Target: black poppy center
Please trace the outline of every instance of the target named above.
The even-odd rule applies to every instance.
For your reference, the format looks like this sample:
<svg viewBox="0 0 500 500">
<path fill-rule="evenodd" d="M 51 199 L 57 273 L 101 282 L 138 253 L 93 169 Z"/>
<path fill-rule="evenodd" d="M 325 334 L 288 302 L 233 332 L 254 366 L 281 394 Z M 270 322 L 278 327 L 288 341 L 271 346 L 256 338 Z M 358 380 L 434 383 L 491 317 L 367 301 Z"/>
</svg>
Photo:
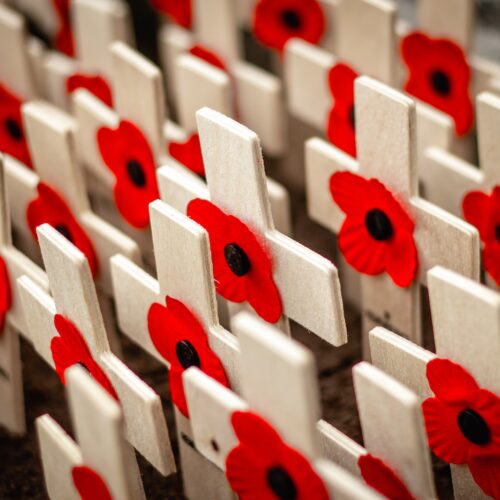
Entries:
<svg viewBox="0 0 500 500">
<path fill-rule="evenodd" d="M 296 11 L 292 9 L 286 9 L 282 11 L 281 16 L 283 22 L 289 29 L 294 30 L 299 30 L 302 26 L 302 20 L 300 14 Z"/>
<path fill-rule="evenodd" d="M 350 108 L 349 115 L 349 120 L 351 125 L 354 130 L 355 128 L 356 119 L 355 114 L 355 107 L 354 105 Z"/>
<path fill-rule="evenodd" d="M 500 242 L 500 224 L 498 224 L 495 229 L 496 237 L 497 241 Z"/>
<path fill-rule="evenodd" d="M 267 483 L 278 499 L 283 500 L 295 500 L 298 494 L 297 489 L 293 480 L 287 472 L 281 466 L 273 466 L 267 472 Z"/>
<path fill-rule="evenodd" d="M 178 342 L 176 346 L 176 354 L 179 361 L 181 365 L 184 369 L 194 366 L 199 368 L 201 363 L 197 352 L 193 345 L 187 340 L 183 340 Z"/>
<path fill-rule="evenodd" d="M 138 187 L 144 187 L 146 183 L 146 178 L 141 164 L 136 160 L 133 159 L 128 161 L 126 165 L 127 171 L 128 176 L 133 184 Z"/>
<path fill-rule="evenodd" d="M 55 224 L 55 229 L 63 236 L 69 241 L 73 243 L 73 238 L 71 233 L 68 227 L 64 224 L 57 224 L 56 226 Z"/>
<path fill-rule="evenodd" d="M 17 141 L 21 141 L 23 138 L 23 133 L 22 129 L 20 125 L 15 119 L 11 118 L 7 118 L 5 121 L 5 126 L 8 133 L 13 140 Z"/>
<path fill-rule="evenodd" d="M 451 82 L 449 76 L 444 72 L 440 70 L 435 70 L 430 75 L 432 86 L 437 94 L 442 96 L 446 96 L 450 94 L 451 90 Z"/>
<path fill-rule="evenodd" d="M 238 276 L 243 276 L 249 272 L 251 268 L 251 263 L 246 253 L 238 245 L 234 243 L 229 243 L 224 248 L 224 256 L 227 263 L 229 267 L 234 274 Z"/>
<path fill-rule="evenodd" d="M 478 413 L 471 409 L 466 409 L 459 413 L 457 418 L 458 426 L 465 437 L 471 442 L 477 445 L 484 445 L 490 442 L 491 433 L 487 423 L 485 421 Z"/>
<path fill-rule="evenodd" d="M 393 234 L 393 227 L 391 222 L 387 215 L 382 211 L 378 209 L 373 209 L 368 212 L 365 217 L 365 224 L 367 229 L 369 233 L 375 240 L 380 241 L 385 241 L 391 238 Z"/>
</svg>

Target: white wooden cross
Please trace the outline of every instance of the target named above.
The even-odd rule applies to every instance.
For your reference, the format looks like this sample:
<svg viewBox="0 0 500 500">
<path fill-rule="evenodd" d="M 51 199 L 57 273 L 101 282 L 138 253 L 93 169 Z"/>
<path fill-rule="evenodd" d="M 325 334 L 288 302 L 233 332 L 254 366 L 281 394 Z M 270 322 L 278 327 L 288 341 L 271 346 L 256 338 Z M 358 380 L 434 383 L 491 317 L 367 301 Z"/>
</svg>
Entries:
<svg viewBox="0 0 500 500">
<path fill-rule="evenodd" d="M 310 139 L 306 145 L 306 169 L 308 209 L 310 215 L 314 220 L 335 232 L 339 231 L 344 219 L 344 214 L 334 202 L 329 189 L 330 178 L 335 172 L 347 170 L 367 178 L 377 178 L 394 194 L 415 223 L 413 236 L 418 254 L 418 267 L 414 281 L 406 288 L 398 288 L 386 274 L 361 277 L 363 312 L 363 329 L 366 333 L 375 325 L 390 325 L 392 330 L 421 343 L 420 318 L 420 283 L 425 285 L 427 269 L 437 264 L 444 265 L 474 279 L 479 279 L 479 239 L 476 229 L 419 197 L 414 152 L 415 104 L 411 99 L 367 77 L 361 77 L 356 82 L 356 114 L 358 161 L 351 161 L 346 170 L 345 155 L 336 148 L 317 138 Z"/>
<path fill-rule="evenodd" d="M 188 370 L 184 376 L 196 447 L 206 457 L 224 471 L 227 454 L 238 443 L 229 421 L 233 411 L 244 411 L 249 408 L 262 416 L 277 429 L 284 440 L 316 464 L 326 457 L 344 468 L 355 477 L 360 475 L 359 458 L 367 453 L 365 449 L 323 420 L 319 421 L 319 391 L 316 379 L 316 367 L 312 354 L 296 342 L 282 335 L 279 331 L 244 312 L 237 316 L 235 331 L 241 343 L 240 363 L 242 399 L 213 381 L 209 381 L 195 368 Z M 364 363 L 355 367 L 355 384 L 367 451 L 381 458 L 401 475 L 417 498 L 435 497 L 428 450 L 425 442 L 418 398 L 406 388 L 370 365 Z M 360 499 L 363 488 L 347 476 L 338 480 L 337 487 L 349 478 Z"/>
<path fill-rule="evenodd" d="M 0 56 L 0 82 L 20 98 L 27 100 L 33 98 L 37 93 L 36 83 L 33 65 L 32 54 L 30 51 L 30 39 L 27 32 L 24 18 L 18 13 L 14 11 L 5 5 L 0 5 L 0 37 L 1 41 Z"/>
<path fill-rule="evenodd" d="M 115 256 L 112 260 L 112 273 L 115 290 L 116 309 L 120 328 L 125 334 L 149 353 L 169 367 L 169 362 L 161 356 L 151 340 L 148 324 L 148 312 L 153 304 L 165 304 L 166 296 L 181 301 L 199 320 L 208 336 L 209 345 L 222 362 L 231 385 L 234 389 L 238 390 L 238 340 L 220 325 L 218 319 L 210 256 L 208 235 L 202 227 L 164 202 L 157 200 L 150 205 L 151 225 L 155 252 L 158 281 L 122 255 Z M 190 421 L 176 409 L 176 418 L 181 458 L 181 465 L 185 475 L 187 488 L 207 487 L 204 481 L 197 481 L 201 477 L 210 476 L 210 483 L 221 486 L 220 471 L 206 464 L 204 459 L 192 448 L 192 435 Z"/>
<path fill-rule="evenodd" d="M 238 336 L 242 344 L 242 352 L 240 356 L 242 397 L 238 396 L 195 368 L 188 369 L 183 376 L 192 423 L 194 444 L 199 452 L 222 471 L 226 471 L 226 460 L 228 453 L 239 443 L 230 420 L 235 411 L 252 411 L 257 413 L 273 426 L 287 444 L 303 454 L 323 480 L 333 498 L 379 498 L 376 494 L 347 472 L 322 457 L 319 447 L 319 436 L 315 426 L 320 413 L 314 359 L 309 351 L 274 328 L 243 312 L 239 317 Z M 188 485 L 188 498 L 201 498 L 201 489 L 195 485 Z M 231 498 L 226 480 L 222 483 L 225 487 L 226 498 Z M 255 364 L 258 359 L 258 370 Z"/>
<path fill-rule="evenodd" d="M 43 289 L 48 292 L 48 281 L 44 272 L 33 262 L 13 246 L 3 164 L 4 158 L 0 156 L 0 254 L 6 266 L 10 293 L 10 306 L 7 311 L 3 328 L 0 334 L 0 399 L 2 403 L 0 407 L 0 424 L 14 434 L 22 434 L 26 431 L 25 420 L 19 334 L 23 336 L 27 341 L 31 342 L 24 316 L 16 283 L 18 277 L 27 275 Z"/>
<path fill-rule="evenodd" d="M 133 449 L 125 439 L 123 411 L 118 402 L 112 397 L 80 366 L 73 366 L 66 371 L 68 401 L 76 438 L 76 443 L 57 422 L 47 414 L 41 416 L 35 419 L 47 492 L 51 500 L 61 500 L 80 499 L 85 488 L 97 495 L 100 489 L 93 490 L 92 472 L 97 475 L 104 484 L 105 489 L 112 498 L 132 500 L 146 498 L 139 469 Z M 78 491 L 81 486 L 83 491 Z"/>
<path fill-rule="evenodd" d="M 7 162 L 7 180 L 9 201 L 12 213 L 13 226 L 22 237 L 22 241 L 31 241 L 32 249 L 36 244 L 27 221 L 27 211 L 30 203 L 39 197 L 38 188 L 41 182 L 55 190 L 63 199 L 91 241 L 97 261 L 96 281 L 99 287 L 101 301 L 113 349 L 120 352 L 109 298 L 111 293 L 111 281 L 109 267 L 109 258 L 116 253 L 122 253 L 137 262 L 141 262 L 139 250 L 134 241 L 99 217 L 91 210 L 82 175 L 81 168 L 78 163 L 75 151 L 75 122 L 73 118 L 48 103 L 40 101 L 33 101 L 22 106 L 27 138 L 36 174 L 13 160 Z M 67 223 L 63 217 L 60 224 L 68 230 Z M 54 157 L 53 151 L 58 151 L 58 155 Z M 36 248 L 34 255 L 39 256 Z"/>
<path fill-rule="evenodd" d="M 51 297 L 26 276 L 19 278 L 18 283 L 28 328 L 36 350 L 50 366 L 55 367 L 51 346 L 52 340 L 59 335 L 53 320 L 58 313 L 75 326 L 90 351 L 91 356 L 108 378 L 118 397 L 124 413 L 127 440 L 162 474 L 167 475 L 175 472 L 175 465 L 170 445 L 168 433 L 159 396 L 116 357 L 110 350 L 106 332 L 88 262 L 82 253 L 71 244 L 57 231 L 45 223 L 37 229 L 38 237 L 52 293 Z"/>
<path fill-rule="evenodd" d="M 116 112 L 111 110 L 87 91 L 79 90 L 74 95 L 74 110 L 78 125 L 78 147 L 80 155 L 87 169 L 90 191 L 99 193 L 106 201 L 101 211 L 97 206 L 98 212 L 129 234 L 139 243 L 146 261 L 151 264 L 154 260 L 151 250 L 150 237 L 147 231 L 138 231 L 128 225 L 117 213 L 111 200 L 114 178 L 104 163 L 99 151 L 96 138 L 97 130 L 102 127 L 114 128 L 118 126 L 120 119 L 130 120 L 140 127 L 148 139 L 159 164 L 169 163 L 179 174 L 186 173 L 186 182 L 204 187 L 202 182 L 178 163 L 166 158 L 167 151 L 164 136 L 164 128 L 171 130 L 172 126 L 165 126 L 165 109 L 162 77 L 158 68 L 134 50 L 117 41 L 111 48 L 113 65 L 112 70 Z M 268 187 L 277 227 L 287 235 L 290 231 L 289 199 L 285 189 L 276 182 L 268 181 Z M 201 60 L 195 60 L 201 70 L 201 74 L 216 74 L 217 70 Z M 190 103 L 195 99 L 191 87 L 187 86 L 181 93 L 183 102 Z M 177 137 L 193 131 L 192 119 L 185 124 L 184 131 L 177 131 Z M 221 73 L 222 79 L 215 77 L 223 92 L 226 88 L 227 76 Z M 216 105 L 221 94 L 218 93 L 210 102 Z M 142 96 L 141 103 L 135 98 L 136 94 Z M 189 103 L 192 114 L 196 111 Z"/>
<path fill-rule="evenodd" d="M 498 376 L 498 360 L 500 356 L 500 295 L 484 286 L 442 267 L 435 267 L 428 272 L 428 283 L 437 357 L 447 359 L 460 365 L 472 375 L 480 387 L 487 389 L 498 395 L 500 391 L 500 380 Z M 426 365 L 435 358 L 436 354 L 421 348 L 383 328 L 375 328 L 370 334 L 371 353 L 374 364 L 414 390 L 422 399 L 432 395 L 426 376 Z M 474 481 L 466 465 L 451 465 L 455 498 L 486 498 Z"/>
<path fill-rule="evenodd" d="M 478 190 L 488 192 L 496 185 L 500 184 L 500 173 L 498 167 L 500 159 L 500 150 L 497 143 L 495 131 L 500 123 L 500 97 L 486 92 L 480 94 L 476 100 L 477 125 L 479 157 L 479 167 L 463 160 L 455 155 L 436 147 L 427 150 L 422 164 L 421 173 L 425 198 L 456 216 L 463 217 L 462 204 L 464 197 L 468 192 Z"/>
<path fill-rule="evenodd" d="M 175 171 L 167 166 L 159 171 L 161 198 L 184 213 L 188 204 L 194 198 L 209 199 L 223 211 L 240 219 L 265 242 L 273 264 L 273 278 L 281 297 L 283 315 L 288 317 L 334 345 L 340 345 L 346 341 L 346 335 L 337 270 L 331 262 L 274 229 L 265 182 L 265 174 L 259 139 L 255 133 L 227 117 L 207 108 L 197 111 L 198 128 L 207 178 L 208 191 L 203 192 L 193 186 L 185 185 Z"/>
<path fill-rule="evenodd" d="M 126 3 L 121 0 L 71 0 L 72 23 L 74 32 L 75 52 L 75 59 L 55 51 L 51 51 L 47 54 L 44 65 L 45 95 L 51 102 L 66 110 L 70 109 L 71 101 L 67 88 L 68 78 L 77 73 L 90 77 L 100 76 L 109 82 L 111 62 L 109 47 L 113 42 L 119 40 L 132 45 L 134 44 L 134 37 L 132 29 L 129 9 Z"/>
<path fill-rule="evenodd" d="M 279 78 L 257 67 L 238 58 L 236 18 L 235 13 L 236 3 L 228 0 L 217 0 L 210 3 L 199 1 L 195 6 L 195 35 L 177 26 L 165 25 L 159 34 L 161 56 L 165 72 L 169 82 L 169 90 L 177 104 L 181 126 L 189 131 L 194 125 L 194 113 L 201 107 L 214 105 L 207 97 L 219 92 L 217 85 L 223 77 L 228 78 L 230 84 L 224 96 L 219 94 L 219 101 L 214 109 L 237 119 L 250 128 L 256 131 L 261 138 L 264 151 L 271 156 L 279 157 L 286 153 L 288 144 L 285 116 L 284 99 L 282 85 Z M 177 58 L 187 56 L 191 48 L 197 44 L 201 45 L 218 54 L 227 67 L 228 73 L 212 68 L 211 72 L 197 57 L 198 65 L 194 62 L 187 64 L 187 58 L 180 65 Z M 177 103 L 179 92 L 187 78 L 193 94 L 189 100 Z"/>
<path fill-rule="evenodd" d="M 475 33 L 475 0 L 445 0 L 438 2 L 431 0 L 417 0 L 417 28 L 430 36 L 440 38 L 449 38 L 459 44 L 468 55 L 469 63 L 473 73 L 471 90 L 474 96 L 483 91 L 494 91 L 495 81 L 500 75 L 500 64 L 473 53 Z"/>
<path fill-rule="evenodd" d="M 296 118 L 320 131 L 324 135 L 327 129 L 328 117 L 334 101 L 328 82 L 329 71 L 338 63 L 347 63 L 354 71 L 376 78 L 384 83 L 391 84 L 391 80 L 384 74 L 372 67 L 375 59 L 368 54 L 362 54 L 364 59 L 359 57 L 351 59 L 334 54 L 301 40 L 293 40 L 286 45 L 284 60 L 284 76 L 286 88 L 287 104 L 291 114 Z M 450 116 L 421 102 L 417 102 L 417 161 L 420 166 L 427 147 L 436 147 L 462 154 L 463 146 L 456 138 L 453 121 Z M 358 37 L 365 36 L 366 30 L 354 30 Z M 392 18 L 391 11 L 381 10 L 381 15 Z M 388 52 L 394 62 L 396 53 Z M 358 43 L 353 46 L 367 45 Z M 347 6 L 350 2 L 344 2 Z M 371 12 L 368 8 L 367 14 Z"/>
</svg>

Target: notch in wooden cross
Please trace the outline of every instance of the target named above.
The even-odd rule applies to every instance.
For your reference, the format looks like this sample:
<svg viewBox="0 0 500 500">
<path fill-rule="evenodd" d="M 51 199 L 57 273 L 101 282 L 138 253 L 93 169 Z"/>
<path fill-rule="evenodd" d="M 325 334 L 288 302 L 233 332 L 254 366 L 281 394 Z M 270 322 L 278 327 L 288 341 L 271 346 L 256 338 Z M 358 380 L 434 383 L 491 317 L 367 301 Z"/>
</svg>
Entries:
<svg viewBox="0 0 500 500">
<path fill-rule="evenodd" d="M 128 5 L 121 0 L 72 0 L 69 7 L 71 12 L 74 53 L 68 54 L 52 51 L 47 54 L 44 66 L 45 92 L 48 99 L 59 107 L 69 110 L 71 103 L 71 95 L 77 88 L 86 88 L 109 106 L 113 105 L 113 97 L 109 81 L 111 62 L 109 47 L 112 43 L 119 40 L 134 45 L 134 38 Z"/>
<path fill-rule="evenodd" d="M 351 161 L 346 170 L 345 155 L 338 149 L 317 138 L 310 139 L 306 145 L 306 167 L 308 210 L 312 219 L 339 234 L 339 246 L 345 258 L 361 275 L 363 314 L 363 330 L 366 334 L 375 325 L 385 325 L 420 344 L 421 340 L 420 316 L 420 284 L 426 285 L 426 271 L 438 263 L 474 279 L 479 279 L 479 240 L 477 230 L 472 226 L 419 198 L 415 160 L 415 104 L 411 99 L 392 89 L 367 77 L 361 77 L 356 82 L 356 116 L 358 161 Z"/>
<path fill-rule="evenodd" d="M 159 39 L 162 61 L 170 85 L 168 90 L 172 95 L 177 106 L 181 127 L 195 132 L 195 112 L 203 106 L 208 106 L 237 119 L 256 132 L 261 138 L 264 151 L 271 156 L 279 157 L 286 153 L 288 144 L 282 86 L 279 78 L 239 58 L 238 39 L 236 16 L 236 3 L 226 0 L 216 0 L 210 4 L 200 1 L 193 5 L 195 31 L 194 35 L 178 26 L 165 25 L 160 32 Z M 179 98 L 185 84 L 190 85 L 191 93 L 189 100 Z M 223 95 L 220 86 L 221 81 L 227 82 Z"/>
<path fill-rule="evenodd" d="M 435 267 L 428 272 L 428 281 L 436 354 L 423 349 L 383 328 L 375 328 L 370 334 L 370 343 L 373 363 L 415 391 L 425 400 L 422 406 L 428 434 L 429 445 L 438 456 L 446 461 L 461 464 L 451 466 L 455 497 L 466 498 L 481 498 L 485 495 L 498 496 L 500 489 L 497 454 L 490 462 L 474 461 L 493 447 L 499 431 L 493 414 L 500 406 L 499 393 L 498 361 L 500 354 L 500 297 L 498 293 L 442 267 Z M 453 394 L 461 394 L 459 402 Z M 475 450 L 482 452 L 475 456 Z M 449 443 L 451 448 L 445 449 Z"/>
<path fill-rule="evenodd" d="M 117 255 L 112 260 L 112 271 L 118 320 L 122 331 L 145 350 L 169 367 L 169 382 L 176 418 L 182 469 L 186 477 L 185 488 L 207 487 L 205 482 L 196 480 L 205 474 L 210 476 L 210 483 L 215 488 L 223 488 L 219 471 L 206 462 L 192 446 L 192 433 L 186 405 L 181 374 L 184 369 L 194 364 L 212 376 L 237 390 L 238 380 L 237 338 L 220 325 L 218 319 L 209 250 L 208 235 L 202 227 L 162 201 L 158 200 L 150 205 L 152 231 L 156 260 L 158 281 L 123 256 Z"/>
<path fill-rule="evenodd" d="M 84 498 L 94 494 L 97 498 L 144 499 L 145 495 L 138 465 L 132 447 L 125 440 L 123 411 L 119 403 L 112 397 L 80 366 L 73 366 L 66 371 L 68 403 L 76 436 L 76 443 L 53 418 L 46 414 L 35 419 L 47 492 L 52 500 L 64 500 Z"/>
<path fill-rule="evenodd" d="M 198 128 L 207 177 L 208 194 L 184 184 L 172 169 L 166 167 L 160 170 L 159 175 L 162 199 L 188 215 L 208 229 L 211 241 L 216 289 L 221 296 L 236 303 L 246 300 L 260 316 L 275 323 L 282 316 L 288 317 L 334 345 L 340 345 L 347 340 L 337 270 L 331 262 L 274 229 L 265 179 L 263 160 L 258 136 L 246 127 L 215 111 L 205 108 L 197 112 Z M 266 277 L 257 288 L 252 288 L 258 275 L 264 272 Z M 249 287 L 246 292 L 230 287 L 247 282 Z M 246 264 L 241 268 L 236 268 L 231 261 L 235 259 Z M 256 246 L 249 241 L 257 241 Z"/>
<path fill-rule="evenodd" d="M 495 131 L 500 121 L 500 98 L 490 93 L 483 93 L 478 96 L 476 105 L 479 153 L 479 169 L 474 165 L 467 162 L 448 152 L 435 148 L 427 149 L 421 173 L 424 184 L 423 188 L 426 199 L 455 215 L 462 217 L 477 227 L 484 245 L 483 254 L 483 264 L 488 276 L 498 286 L 500 282 L 500 271 L 494 249 L 497 241 L 495 215 L 495 204 L 499 194 L 500 175 L 498 171 L 498 164 L 500 160 L 500 151 L 497 143 Z"/>
<path fill-rule="evenodd" d="M 66 368 L 75 364 L 82 363 L 109 393 L 119 401 L 124 413 L 127 439 L 161 474 L 166 475 L 175 472 L 175 465 L 159 396 L 116 357 L 110 350 L 94 284 L 87 259 L 79 250 L 51 226 L 45 224 L 36 229 L 52 293 L 52 297 L 26 276 L 19 278 L 18 283 L 28 328 L 35 348 L 45 361 L 57 371 L 61 379 L 65 381 Z"/>
<path fill-rule="evenodd" d="M 13 246 L 7 197 L 5 186 L 3 155 L 0 159 L 0 256 L 1 276 L 0 281 L 2 306 L 0 310 L 0 399 L 2 403 L 0 407 L 0 424 L 13 434 L 22 434 L 26 431 L 25 419 L 19 335 L 31 342 L 24 316 L 16 281 L 20 276 L 27 275 L 45 291 L 49 289 L 48 280 L 44 272 L 31 260 Z"/>
</svg>

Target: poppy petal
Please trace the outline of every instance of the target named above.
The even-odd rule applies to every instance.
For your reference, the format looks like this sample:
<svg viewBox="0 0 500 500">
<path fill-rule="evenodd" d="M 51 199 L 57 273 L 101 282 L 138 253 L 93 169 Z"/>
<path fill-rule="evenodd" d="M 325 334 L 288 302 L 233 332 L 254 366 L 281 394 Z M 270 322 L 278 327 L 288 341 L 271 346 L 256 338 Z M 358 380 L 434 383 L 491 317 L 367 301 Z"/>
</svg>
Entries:
<svg viewBox="0 0 500 500">
<path fill-rule="evenodd" d="M 109 107 L 113 108 L 113 101 L 111 88 L 106 79 L 99 75 L 88 75 L 80 73 L 75 73 L 66 80 L 66 90 L 68 94 L 71 94 L 78 89 L 86 89 L 103 102 Z"/>
<path fill-rule="evenodd" d="M 71 471 L 73 483 L 80 496 L 81 500 L 112 500 L 112 497 L 106 484 L 99 474 L 92 469 L 86 466 L 74 466 Z"/>
<path fill-rule="evenodd" d="M 365 454 L 360 457 L 358 461 L 358 465 L 361 475 L 366 483 L 384 496 L 389 499 L 406 500 L 414 500 L 413 496 L 404 483 L 389 466 L 379 459 L 370 454 Z"/>
<path fill-rule="evenodd" d="M 478 395 L 479 387 L 474 378 L 461 366 L 447 359 L 435 358 L 427 363 L 426 371 L 429 387 L 438 399 L 445 403 L 470 406 Z"/>
<path fill-rule="evenodd" d="M 462 464 L 466 463 L 469 455 L 470 443 L 464 436 L 460 430 L 457 423 L 457 419 L 460 408 L 454 408 L 436 398 L 428 398 L 422 403 L 422 407 L 429 446 L 437 456 L 448 463 L 457 464 Z"/>
<path fill-rule="evenodd" d="M 493 457 L 484 457 L 472 460 L 468 464 L 471 474 L 474 480 L 485 494 L 495 499 L 500 499 L 500 456 L 495 456 Z"/>
<path fill-rule="evenodd" d="M 488 226 L 490 206 L 490 197 L 485 193 L 478 191 L 474 191 L 468 193 L 464 198 L 462 202 L 462 209 L 465 220 L 477 228 L 483 241 L 487 238 L 488 232 Z"/>
<path fill-rule="evenodd" d="M 201 176 L 205 176 L 205 172 L 199 137 L 196 133 L 190 136 L 186 142 L 182 143 L 170 143 L 168 149 L 170 156 L 185 166 L 192 171 Z"/>
</svg>

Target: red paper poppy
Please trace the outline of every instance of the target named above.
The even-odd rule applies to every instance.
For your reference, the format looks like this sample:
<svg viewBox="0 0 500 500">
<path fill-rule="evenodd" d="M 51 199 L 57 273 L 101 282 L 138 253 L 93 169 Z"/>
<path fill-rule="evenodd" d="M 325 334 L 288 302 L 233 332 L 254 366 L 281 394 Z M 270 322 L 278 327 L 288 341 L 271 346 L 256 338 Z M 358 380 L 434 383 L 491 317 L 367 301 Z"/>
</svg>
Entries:
<svg viewBox="0 0 500 500">
<path fill-rule="evenodd" d="M 197 133 L 190 136 L 186 142 L 182 143 L 170 143 L 168 149 L 170 156 L 185 166 L 192 171 L 201 176 L 205 176 L 205 172 L 199 137 Z"/>
<path fill-rule="evenodd" d="M 91 241 L 78 222 L 63 198 L 52 188 L 41 181 L 37 187 L 38 197 L 31 201 L 27 208 L 27 222 L 34 238 L 37 239 L 37 235 L 36 231 L 37 227 L 45 223 L 49 224 L 63 235 L 81 251 L 87 258 L 93 276 L 95 277 L 98 271 L 98 261 Z"/>
<path fill-rule="evenodd" d="M 376 275 L 386 272 L 397 286 L 408 287 L 416 276 L 418 265 L 418 255 L 413 237 L 414 223 L 401 205 L 394 196 L 382 183 L 375 179 L 367 179 L 349 172 L 335 172 L 330 179 L 330 191 L 335 202 L 346 215 L 338 236 L 339 247 L 347 262 L 359 272 L 368 275 Z"/>
<path fill-rule="evenodd" d="M 3 126 L 0 131 L 0 151 L 10 155 L 29 167 L 32 168 L 32 164 L 25 133 L 21 110 L 22 101 L 8 90 L 4 86 L 0 85 L 0 122 Z"/>
<path fill-rule="evenodd" d="M 474 191 L 467 194 L 464 198 L 462 204 L 462 208 L 465 220 L 472 224 L 478 229 L 480 237 L 483 243 L 483 264 L 486 271 L 493 279 L 500 286 L 500 186 L 495 186 L 491 195 L 478 191 Z"/>
<path fill-rule="evenodd" d="M 170 18 L 174 22 L 185 28 L 190 29 L 192 22 L 192 9 L 191 0 L 151 0 L 151 3 L 154 8 L 162 14 Z"/>
<path fill-rule="evenodd" d="M 68 95 L 79 89 L 85 89 L 89 91 L 103 102 L 109 107 L 113 108 L 113 101 L 111 88 L 106 79 L 99 75 L 90 75 L 79 73 L 75 73 L 68 78 L 66 82 L 66 88 Z"/>
<path fill-rule="evenodd" d="M 156 168 L 154 156 L 146 138 L 140 129 L 132 122 L 123 120 L 117 129 L 101 128 L 97 134 L 97 139 L 100 153 L 104 162 L 113 173 L 116 179 L 114 190 L 115 203 L 123 218 L 132 226 L 136 228 L 145 228 L 149 223 L 149 204 L 159 197 L 156 175 Z"/>
<path fill-rule="evenodd" d="M 202 325 L 195 316 L 182 302 L 167 296 L 166 301 L 166 307 L 158 303 L 153 303 L 148 312 L 148 329 L 151 340 L 162 357 L 170 363 L 169 376 L 169 383 L 173 402 L 182 414 L 188 417 L 188 408 L 182 380 L 182 374 L 184 370 L 192 366 L 196 366 L 206 374 L 228 388 L 229 384 L 223 365 L 217 356 L 211 349 L 208 342 L 207 335 Z"/>
<path fill-rule="evenodd" d="M 99 474 L 89 467 L 85 466 L 74 466 L 71 471 L 72 475 L 73 483 L 80 496 L 81 500 L 112 500 L 112 497 L 106 484 Z"/>
<path fill-rule="evenodd" d="M 323 482 L 311 466 L 308 460 L 299 452 L 285 443 L 271 425 L 259 416 L 251 412 L 236 411 L 232 414 L 231 421 L 235 433 L 239 441 L 238 445 L 230 451 L 226 459 L 226 475 L 232 488 L 237 494 L 240 500 L 274 500 L 278 499 L 313 500 L 327 500 L 329 496 Z"/>
<path fill-rule="evenodd" d="M 354 101 L 354 82 L 358 75 L 354 70 L 345 64 L 339 63 L 332 67 L 328 76 L 329 87 L 334 100 L 333 106 L 329 114 L 327 126 L 327 135 L 330 142 L 350 155 L 356 157 L 355 124 Z"/>
<path fill-rule="evenodd" d="M 11 289 L 7 266 L 3 258 L 0 256 L 0 337 L 3 332 L 5 324 L 6 315 L 11 306 L 12 297 L 11 293 Z"/>
<path fill-rule="evenodd" d="M 485 494 L 500 499 L 500 397 L 487 390 L 479 387 L 476 381 L 464 368 L 447 359 L 434 358 L 427 365 L 427 379 L 434 396 L 425 400 L 422 406 L 429 445 L 437 456 L 448 463 L 457 464 L 467 464 L 475 481 Z"/>
<path fill-rule="evenodd" d="M 55 47 L 61 52 L 71 57 L 75 55 L 73 34 L 71 29 L 70 6 L 70 0 L 52 0 L 55 11 L 59 20 L 59 27 L 54 40 Z"/>
<path fill-rule="evenodd" d="M 381 460 L 370 454 L 365 454 L 360 457 L 358 461 L 358 465 L 361 475 L 366 483 L 385 497 L 392 500 L 415 500 L 415 498 L 410 492 L 402 480 L 398 477 L 394 471 Z"/>
<path fill-rule="evenodd" d="M 247 301 L 264 320 L 273 323 L 278 321 L 282 313 L 282 305 L 279 292 L 274 282 L 272 271 L 272 263 L 270 257 L 256 235 L 241 221 L 236 217 L 226 214 L 208 200 L 196 199 L 189 203 L 187 211 L 188 216 L 196 221 L 206 229 L 209 235 L 215 284 L 217 292 L 225 298 L 233 302 L 239 302 Z"/>
<path fill-rule="evenodd" d="M 460 136 L 465 135 L 472 127 L 474 116 L 473 106 L 469 90 L 471 71 L 464 52 L 460 46 L 448 39 L 433 39 L 422 33 L 416 32 L 408 35 L 403 39 L 401 47 L 403 60 L 408 68 L 409 74 L 405 89 L 408 93 L 450 115 L 454 119 L 456 132 Z"/>
<path fill-rule="evenodd" d="M 227 68 L 224 62 L 221 57 L 214 52 L 201 45 L 194 45 L 189 51 L 191 55 L 199 58 L 223 71 L 228 72 Z"/>
<path fill-rule="evenodd" d="M 321 39 L 325 30 L 325 18 L 321 6 L 317 0 L 258 0 L 254 9 L 253 22 L 253 31 L 256 38 L 264 45 L 277 51 L 282 52 L 286 43 L 292 38 L 299 38 L 314 44 L 318 43 Z"/>
<path fill-rule="evenodd" d="M 74 324 L 63 316 L 57 313 L 54 317 L 54 323 L 59 335 L 52 338 L 50 345 L 55 368 L 63 384 L 66 384 L 65 375 L 66 369 L 74 365 L 78 364 L 84 367 L 95 380 L 114 398 L 118 401 L 118 397 L 109 379 L 94 359 L 84 339 Z"/>
</svg>

